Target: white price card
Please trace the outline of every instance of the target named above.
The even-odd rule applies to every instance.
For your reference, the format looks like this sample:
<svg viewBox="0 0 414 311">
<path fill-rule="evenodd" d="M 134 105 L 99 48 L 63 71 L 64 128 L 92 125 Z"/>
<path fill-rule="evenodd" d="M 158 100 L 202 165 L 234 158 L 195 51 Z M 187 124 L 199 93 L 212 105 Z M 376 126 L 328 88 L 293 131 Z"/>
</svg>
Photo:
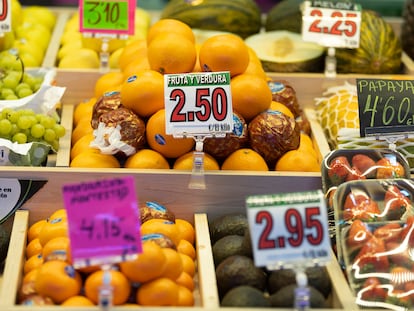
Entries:
<svg viewBox="0 0 414 311">
<path fill-rule="evenodd" d="M 233 121 L 232 100 L 230 86 L 230 72 L 203 72 L 201 73 L 171 74 L 164 75 L 164 87 L 166 119 L 166 133 L 175 136 L 187 136 L 204 135 L 208 136 L 232 132 L 233 128 Z"/>
<path fill-rule="evenodd" d="M 327 47 L 348 48 L 358 48 L 360 40 L 361 8 L 359 4 L 344 2 L 318 1 L 304 1 L 302 11 L 302 37 L 304 41 L 314 42 Z"/>
<path fill-rule="evenodd" d="M 253 250 L 255 265 L 259 267 L 267 267 L 271 269 L 288 268 L 300 265 L 305 266 L 323 265 L 331 260 L 331 244 L 328 229 L 328 219 L 324 196 L 322 190 L 317 191 L 285 193 L 269 195 L 256 195 L 247 197 L 246 202 L 247 214 Z"/>
<path fill-rule="evenodd" d="M 11 4 L 11 0 L 4 0 L 0 2 L 0 39 L 2 35 L 3 36 L 4 36 L 3 32 L 10 32 L 12 29 L 11 25 L 12 13 Z"/>
</svg>

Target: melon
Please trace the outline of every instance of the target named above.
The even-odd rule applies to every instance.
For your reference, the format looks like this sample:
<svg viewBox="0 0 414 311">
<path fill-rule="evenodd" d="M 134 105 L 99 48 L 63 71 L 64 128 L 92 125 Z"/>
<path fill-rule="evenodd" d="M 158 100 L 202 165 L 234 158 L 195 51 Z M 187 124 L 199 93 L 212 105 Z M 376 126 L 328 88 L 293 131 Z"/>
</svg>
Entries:
<svg viewBox="0 0 414 311">
<path fill-rule="evenodd" d="M 234 33 L 244 38 L 260 31 L 262 24 L 262 20 L 260 8 L 254 0 L 209 0 L 199 1 L 177 0 L 171 0 L 165 6 L 161 13 L 160 18 L 171 18 L 179 20 L 187 24 L 192 28 L 208 30 L 214 30 Z"/>
</svg>

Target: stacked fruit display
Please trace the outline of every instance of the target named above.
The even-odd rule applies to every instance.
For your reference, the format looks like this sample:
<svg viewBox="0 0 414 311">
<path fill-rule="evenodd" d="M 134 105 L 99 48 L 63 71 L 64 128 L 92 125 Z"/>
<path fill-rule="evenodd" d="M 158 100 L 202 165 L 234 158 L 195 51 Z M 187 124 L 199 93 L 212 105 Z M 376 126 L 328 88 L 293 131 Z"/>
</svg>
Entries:
<svg viewBox="0 0 414 311">
<path fill-rule="evenodd" d="M 115 264 L 109 272 L 112 289 L 112 301 L 113 305 L 146 306 L 193 306 L 195 302 L 196 252 L 195 247 L 195 229 L 191 222 L 177 217 L 165 207 L 155 202 L 146 202 L 140 209 L 142 251 L 137 258 Z M 104 271 L 98 266 L 91 266 L 79 269 L 75 269 L 72 264 L 70 241 L 68 233 L 68 221 L 65 209 L 58 209 L 46 219 L 41 219 L 30 226 L 27 237 L 26 258 L 24 266 L 24 273 L 18 299 L 18 304 L 31 305 L 93 306 L 99 304 L 99 295 L 100 289 L 104 282 Z"/>
<path fill-rule="evenodd" d="M 252 170 L 293 170 L 318 172 L 320 168 L 317 155 L 305 121 L 300 121 L 302 116 L 297 101 L 295 91 L 287 81 L 270 81 L 255 54 L 240 37 L 230 33 L 213 35 L 201 43 L 196 43 L 194 32 L 188 25 L 173 19 L 161 19 L 150 27 L 146 39 L 136 40 L 125 46 L 119 58 L 119 65 L 121 70 L 104 74 L 96 81 L 94 98 L 77 105 L 74 112 L 74 129 L 72 135 L 72 155 L 71 166 L 75 167 L 84 166 L 142 168 L 160 168 L 191 169 L 193 151 L 195 143 L 192 138 L 176 138 L 166 133 L 165 126 L 164 91 L 164 74 L 209 71 L 229 71 L 231 78 L 230 84 L 233 110 L 234 130 L 223 138 L 206 138 L 204 142 L 205 169 Z M 111 134 L 120 138 L 111 142 Z"/>
<path fill-rule="evenodd" d="M 56 67 L 63 69 L 96 69 L 101 66 L 100 53 L 105 51 L 109 54 L 108 66 L 112 69 L 118 69 L 118 58 L 124 47 L 127 43 L 133 40 L 145 37 L 149 27 L 151 19 L 150 14 L 145 10 L 137 7 L 135 11 L 134 34 L 126 39 L 118 38 L 112 38 L 108 39 L 106 51 L 104 49 L 104 42 L 102 38 L 88 37 L 84 36 L 79 30 L 79 12 L 75 12 L 67 21 L 62 34 L 56 61 Z"/>
<path fill-rule="evenodd" d="M 56 21 L 56 15 L 49 8 L 35 5 L 22 7 L 20 3 L 16 0 L 12 0 L 11 3 L 11 13 L 12 29 L 0 37 L 0 51 L 12 49 L 16 50 L 19 56 L 23 61 L 26 67 L 41 67 L 44 57 L 49 45 L 52 34 Z"/>
</svg>

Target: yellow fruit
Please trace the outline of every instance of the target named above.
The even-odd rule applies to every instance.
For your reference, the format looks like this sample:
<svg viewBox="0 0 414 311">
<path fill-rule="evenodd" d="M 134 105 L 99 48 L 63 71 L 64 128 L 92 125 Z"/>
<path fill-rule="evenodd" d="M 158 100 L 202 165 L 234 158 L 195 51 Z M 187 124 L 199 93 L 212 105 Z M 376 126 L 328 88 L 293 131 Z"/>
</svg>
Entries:
<svg viewBox="0 0 414 311">
<path fill-rule="evenodd" d="M 57 68 L 66 69 L 72 69 L 76 68 L 81 69 L 99 69 L 101 64 L 99 56 L 97 52 L 91 49 L 83 48 L 74 51 L 64 56 L 60 61 Z"/>
</svg>

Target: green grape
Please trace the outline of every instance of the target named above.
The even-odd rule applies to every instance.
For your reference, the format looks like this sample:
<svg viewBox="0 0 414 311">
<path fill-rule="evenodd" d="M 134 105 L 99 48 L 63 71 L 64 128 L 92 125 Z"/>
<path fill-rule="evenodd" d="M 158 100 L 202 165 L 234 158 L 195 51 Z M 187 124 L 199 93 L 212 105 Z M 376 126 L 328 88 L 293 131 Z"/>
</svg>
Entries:
<svg viewBox="0 0 414 311">
<path fill-rule="evenodd" d="M 25 83 L 26 82 L 22 82 L 18 84 L 15 88 L 15 92 L 18 92 L 22 89 L 26 89 L 24 88 L 31 89 L 29 84 Z"/>
<path fill-rule="evenodd" d="M 21 144 L 27 143 L 27 137 L 24 133 L 20 132 L 12 136 L 12 141 Z"/>
<path fill-rule="evenodd" d="M 34 116 L 37 114 L 32 110 L 34 109 L 27 108 L 25 109 L 21 109 L 20 112 L 22 115 Z"/>
<path fill-rule="evenodd" d="M 25 115 L 21 115 L 19 119 L 17 121 L 17 123 L 16 123 L 19 128 L 23 130 L 28 129 L 32 126 L 32 121 L 30 117 L 30 116 Z"/>
<path fill-rule="evenodd" d="M 1 91 L 1 96 L 3 99 L 7 99 L 5 98 L 10 95 L 15 95 L 14 90 L 9 88 L 3 88 Z"/>
<path fill-rule="evenodd" d="M 10 134 L 12 136 L 20 131 L 20 130 L 16 124 L 12 123 L 12 128 Z"/>
<path fill-rule="evenodd" d="M 66 131 L 65 127 L 60 124 L 55 124 L 55 126 L 53 128 L 55 132 L 57 137 L 60 138 L 64 136 L 66 132 Z"/>
<path fill-rule="evenodd" d="M 4 119 L 8 118 L 6 119 L 8 119 L 10 113 L 14 112 L 15 111 L 11 108 L 4 108 L 1 112 L 1 117 Z"/>
<path fill-rule="evenodd" d="M 16 100 L 20 98 L 18 96 L 14 94 L 9 94 L 11 95 L 8 95 L 3 99 L 8 100 Z"/>
<path fill-rule="evenodd" d="M 17 124 L 18 119 L 19 119 L 21 114 L 19 113 L 21 112 L 14 110 L 10 110 L 12 111 L 9 111 L 7 115 L 7 119 L 14 124 Z"/>
<path fill-rule="evenodd" d="M 57 140 L 52 140 L 54 141 L 50 142 L 50 144 L 53 150 L 58 151 L 59 149 L 59 141 Z"/>
<path fill-rule="evenodd" d="M 21 88 L 18 92 L 17 90 L 17 95 L 19 98 L 23 98 L 29 96 L 33 94 L 33 91 L 29 88 Z"/>
<path fill-rule="evenodd" d="M 50 128 L 46 128 L 44 133 L 43 138 L 46 142 L 51 143 L 57 138 L 57 136 L 54 130 Z"/>
<path fill-rule="evenodd" d="M 7 119 L 1 119 L 0 122 L 0 135 L 5 136 L 10 134 L 12 130 L 12 123 Z"/>
<path fill-rule="evenodd" d="M 20 82 L 20 73 L 16 72 L 9 72 L 3 79 L 3 87 L 6 88 L 15 89 Z"/>
<path fill-rule="evenodd" d="M 53 118 L 49 116 L 44 115 L 44 116 L 40 122 L 45 128 L 49 128 L 53 129 L 54 125 L 55 127 L 56 122 L 57 121 Z"/>
<path fill-rule="evenodd" d="M 41 124 L 37 123 L 38 124 L 34 124 L 31 128 L 31 136 L 35 138 L 40 138 L 44 135 L 45 131 L 45 129 Z M 1 127 L 1 123 L 0 125 Z"/>
</svg>

